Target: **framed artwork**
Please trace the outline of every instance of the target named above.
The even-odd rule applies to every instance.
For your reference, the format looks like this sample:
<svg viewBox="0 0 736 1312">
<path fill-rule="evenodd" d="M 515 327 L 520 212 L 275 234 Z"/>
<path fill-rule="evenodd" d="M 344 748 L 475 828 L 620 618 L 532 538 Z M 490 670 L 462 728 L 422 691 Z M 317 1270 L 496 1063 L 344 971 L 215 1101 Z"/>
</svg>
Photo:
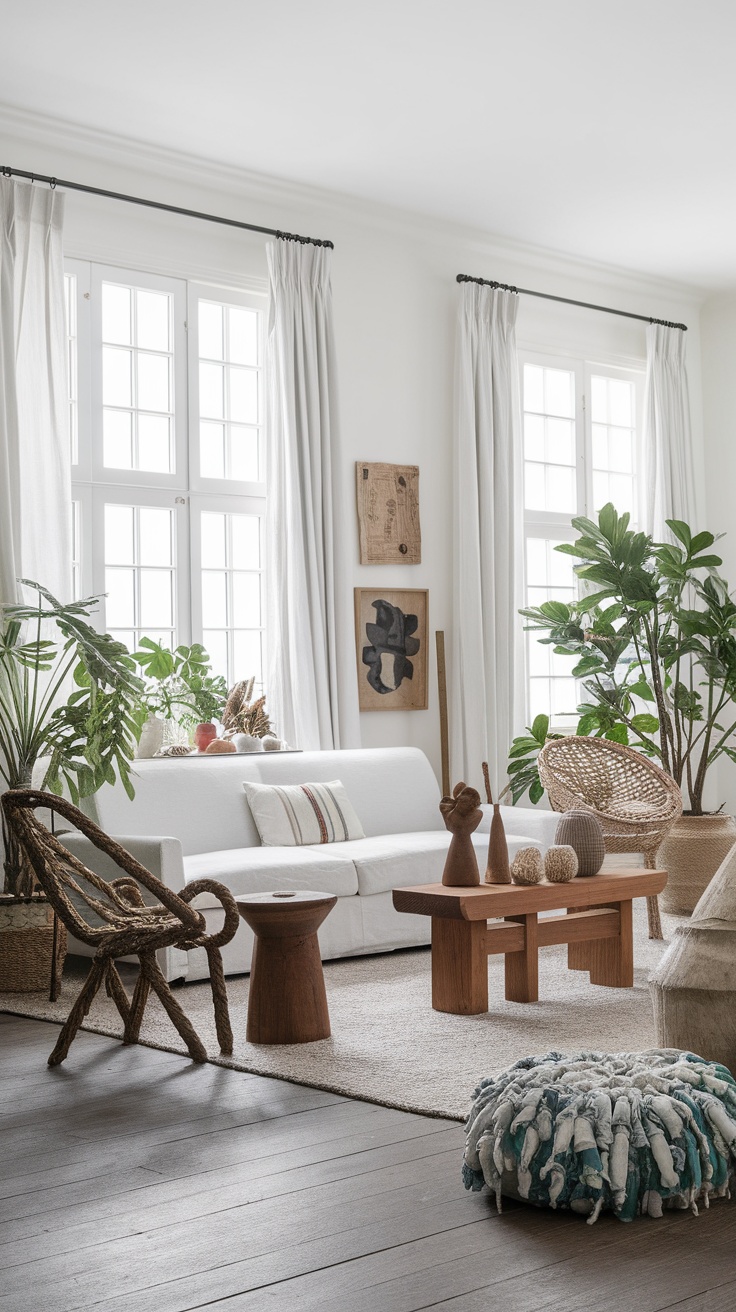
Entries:
<svg viewBox="0 0 736 1312">
<path fill-rule="evenodd" d="M 421 564 L 421 539 L 419 509 L 419 468 L 415 466 L 397 465 L 385 463 L 356 462 L 356 486 L 361 564 Z"/>
<path fill-rule="evenodd" d="M 355 588 L 356 645 L 359 694 L 360 710 L 420 710 L 428 707 L 428 591 L 420 589 L 387 589 L 379 587 Z"/>
</svg>

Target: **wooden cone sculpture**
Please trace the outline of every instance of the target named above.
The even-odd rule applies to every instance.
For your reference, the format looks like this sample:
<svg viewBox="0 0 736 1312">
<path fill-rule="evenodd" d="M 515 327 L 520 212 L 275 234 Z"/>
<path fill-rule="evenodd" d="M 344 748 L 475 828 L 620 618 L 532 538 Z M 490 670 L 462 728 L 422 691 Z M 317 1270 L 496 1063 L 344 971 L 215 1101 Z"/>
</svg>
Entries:
<svg viewBox="0 0 736 1312">
<path fill-rule="evenodd" d="M 512 882 L 504 824 L 500 812 L 500 804 L 494 803 L 490 786 L 489 772 L 487 762 L 483 762 L 483 773 L 488 803 L 493 806 L 493 813 L 490 831 L 487 865 L 484 878 L 485 884 L 508 884 Z"/>
<path fill-rule="evenodd" d="M 452 797 L 444 796 L 440 803 L 440 809 L 446 826 L 452 835 L 442 878 L 443 885 L 465 887 L 480 885 L 480 880 L 477 859 L 471 835 L 481 821 L 480 794 L 462 781 L 454 788 Z"/>
</svg>

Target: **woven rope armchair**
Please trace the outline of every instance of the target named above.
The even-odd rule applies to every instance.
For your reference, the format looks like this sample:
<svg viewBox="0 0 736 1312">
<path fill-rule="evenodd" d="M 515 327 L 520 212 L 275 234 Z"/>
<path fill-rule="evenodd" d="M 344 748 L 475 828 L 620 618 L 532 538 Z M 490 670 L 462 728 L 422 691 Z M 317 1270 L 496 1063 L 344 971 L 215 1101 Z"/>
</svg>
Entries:
<svg viewBox="0 0 736 1312">
<path fill-rule="evenodd" d="M 206 879 L 192 880 L 180 894 L 175 894 L 67 800 L 35 789 L 17 789 L 6 792 L 1 799 L 8 829 L 14 834 L 51 906 L 68 931 L 95 950 L 90 970 L 48 1060 L 50 1066 L 62 1062 L 102 983 L 114 1001 L 124 1023 L 123 1043 L 137 1043 L 149 991 L 154 990 L 196 1063 L 206 1061 L 206 1049 L 174 996 L 157 963 L 155 951 L 171 945 L 184 950 L 202 946 L 208 955 L 218 1041 L 222 1052 L 231 1054 L 233 1045 L 220 947 L 231 940 L 240 924 L 238 910 L 231 892 L 218 882 Z M 109 882 L 85 866 L 50 833 L 33 812 L 42 806 L 68 821 L 111 859 L 125 874 Z M 224 925 L 218 934 L 207 935 L 204 916 L 188 903 L 205 890 L 219 899 L 225 911 Z M 114 959 L 137 954 L 141 967 L 131 1001 L 128 997 Z M 143 902 L 142 889 L 159 901 L 151 905 Z"/>
<path fill-rule="evenodd" d="M 683 812 L 680 788 L 660 767 L 632 748 L 600 738 L 581 736 L 569 736 L 548 742 L 539 753 L 538 764 L 540 779 L 548 794 L 552 808 L 561 812 L 576 808 L 592 811 L 602 826 L 607 854 L 643 852 L 647 868 L 655 868 L 657 850 L 674 822 Z M 655 896 L 647 899 L 650 938 L 662 939 L 658 900 Z"/>
</svg>

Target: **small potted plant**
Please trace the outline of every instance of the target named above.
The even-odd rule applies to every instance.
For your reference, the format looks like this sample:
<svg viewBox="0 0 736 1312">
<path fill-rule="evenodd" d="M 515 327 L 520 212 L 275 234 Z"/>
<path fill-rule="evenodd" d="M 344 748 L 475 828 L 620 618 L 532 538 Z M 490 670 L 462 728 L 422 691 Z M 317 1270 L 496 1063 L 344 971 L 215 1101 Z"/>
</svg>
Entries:
<svg viewBox="0 0 736 1312">
<path fill-rule="evenodd" d="M 45 766 L 38 785 L 60 795 L 64 785 L 75 804 L 118 776 L 131 797 L 133 792 L 129 769 L 146 712 L 141 702 L 143 686 L 127 648 L 108 634 L 97 632 L 87 621 L 99 602 L 97 596 L 63 605 L 40 584 L 22 579 L 23 585 L 35 593 L 35 603 L 4 605 L 0 635 L 0 778 L 7 789 L 31 787 L 35 767 L 43 760 Z M 0 990 L 28 991 L 44 987 L 50 976 L 54 917 L 44 899 L 34 892 L 35 875 L 3 820 L 4 892 L 0 901 Z M 63 699 L 70 684 L 73 690 Z"/>
<path fill-rule="evenodd" d="M 141 740 L 140 755 L 153 756 L 167 738 L 172 742 L 188 743 L 199 724 L 221 719 L 227 699 L 227 688 L 224 677 L 213 675 L 208 654 L 201 644 L 181 645 L 172 651 L 151 639 L 144 637 L 133 657 L 142 671 L 145 682 L 144 701 L 150 715 Z"/>
</svg>

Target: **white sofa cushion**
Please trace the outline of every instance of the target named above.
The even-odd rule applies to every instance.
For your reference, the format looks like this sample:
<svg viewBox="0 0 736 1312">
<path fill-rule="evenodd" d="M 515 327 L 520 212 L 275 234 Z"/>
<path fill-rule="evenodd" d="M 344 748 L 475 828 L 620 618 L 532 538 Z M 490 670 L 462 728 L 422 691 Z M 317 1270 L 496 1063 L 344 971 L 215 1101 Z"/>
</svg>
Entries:
<svg viewBox="0 0 736 1312">
<path fill-rule="evenodd" d="M 386 892 L 396 887 L 440 882 L 449 846 L 450 834 L 444 830 L 378 836 L 341 844 L 339 849 L 342 856 L 351 858 L 356 868 L 359 893 L 364 896 Z M 479 869 L 479 878 L 483 880 L 487 859 L 488 835 L 474 833 L 473 838 Z M 542 846 L 537 840 L 523 836 L 507 835 L 510 860 L 524 846 Z"/>
<path fill-rule="evenodd" d="M 297 785 L 255 784 L 246 781 L 243 786 L 263 844 L 267 846 L 302 846 L 312 844 L 340 843 L 365 837 L 360 821 L 341 782 L 336 780 L 325 783 L 312 781 Z"/>
<path fill-rule="evenodd" d="M 185 883 L 204 877 L 220 881 L 236 895 L 272 891 L 277 888 L 318 890 L 344 898 L 358 893 L 358 880 L 355 867 L 351 859 L 326 853 L 323 845 L 316 850 L 310 847 L 292 848 L 260 847 L 256 849 L 235 849 L 184 856 Z M 220 906 L 216 899 L 204 894 L 195 900 L 198 908 Z"/>
</svg>

